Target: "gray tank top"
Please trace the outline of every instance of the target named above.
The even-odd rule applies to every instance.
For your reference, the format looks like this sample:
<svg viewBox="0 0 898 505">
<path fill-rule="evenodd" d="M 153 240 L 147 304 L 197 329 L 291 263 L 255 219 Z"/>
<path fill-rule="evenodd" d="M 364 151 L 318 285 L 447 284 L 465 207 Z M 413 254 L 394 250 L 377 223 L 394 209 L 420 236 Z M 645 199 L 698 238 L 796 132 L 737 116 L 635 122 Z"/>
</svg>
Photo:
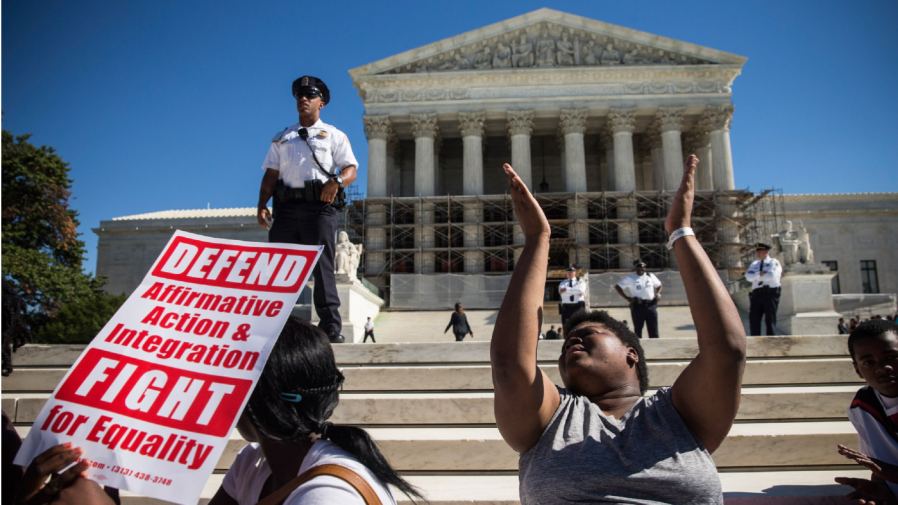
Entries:
<svg viewBox="0 0 898 505">
<path fill-rule="evenodd" d="M 545 505 L 579 503 L 657 504 L 724 504 L 718 472 L 710 455 L 673 407 L 669 386 L 639 400 L 620 420 L 605 416 L 598 407 L 585 397 L 576 395 L 563 388 L 558 388 L 561 399 L 558 409 L 536 445 L 521 455 L 519 463 L 521 505 Z"/>
</svg>

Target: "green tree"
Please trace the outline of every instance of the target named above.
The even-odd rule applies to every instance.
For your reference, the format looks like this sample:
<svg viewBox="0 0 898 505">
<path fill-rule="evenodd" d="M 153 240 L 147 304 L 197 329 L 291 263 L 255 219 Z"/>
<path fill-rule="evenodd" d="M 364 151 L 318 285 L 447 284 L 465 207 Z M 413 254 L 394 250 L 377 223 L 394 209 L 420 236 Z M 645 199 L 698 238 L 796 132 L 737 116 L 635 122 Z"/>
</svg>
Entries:
<svg viewBox="0 0 898 505">
<path fill-rule="evenodd" d="M 110 297 L 101 290 L 105 280 L 82 272 L 82 264 L 86 249 L 77 232 L 77 212 L 69 207 L 71 181 L 68 177 L 70 167 L 51 147 L 43 146 L 39 148 L 28 142 L 29 135 L 15 136 L 3 129 L 2 136 L 2 276 L 12 280 L 28 307 L 28 321 L 34 334 L 44 336 L 43 342 L 52 341 L 51 335 L 42 329 L 53 321 L 60 309 L 70 303 L 76 304 L 65 313 L 71 322 L 82 321 L 86 324 L 90 319 L 71 317 L 81 308 L 91 307 L 104 310 L 95 316 L 107 319 L 114 313 L 117 297 Z M 67 335 L 86 335 L 92 323 L 82 328 L 69 328 Z"/>
</svg>

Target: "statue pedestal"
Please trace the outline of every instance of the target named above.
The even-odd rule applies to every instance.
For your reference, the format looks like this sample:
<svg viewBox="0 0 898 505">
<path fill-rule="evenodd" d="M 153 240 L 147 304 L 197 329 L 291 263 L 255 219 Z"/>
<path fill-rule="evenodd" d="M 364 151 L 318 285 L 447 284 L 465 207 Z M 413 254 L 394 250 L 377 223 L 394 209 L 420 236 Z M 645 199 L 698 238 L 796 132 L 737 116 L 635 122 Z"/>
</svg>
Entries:
<svg viewBox="0 0 898 505">
<path fill-rule="evenodd" d="M 780 333 L 788 335 L 829 335 L 836 334 L 840 314 L 835 312 L 831 287 L 831 280 L 835 273 L 830 273 L 827 267 L 820 265 L 800 265 L 795 265 L 784 274 L 781 280 L 782 291 L 777 314 L 777 328 Z"/>
<path fill-rule="evenodd" d="M 341 304 L 339 312 L 341 316 L 343 328 L 342 332 L 346 343 L 361 343 L 364 338 L 364 326 L 368 317 L 375 319 L 385 304 L 384 300 L 376 295 L 366 288 L 357 280 L 350 280 L 346 274 L 336 274 L 336 287 Z M 293 315 L 306 318 L 317 325 L 319 319 L 312 303 L 311 305 L 297 305 L 294 309 Z"/>
</svg>

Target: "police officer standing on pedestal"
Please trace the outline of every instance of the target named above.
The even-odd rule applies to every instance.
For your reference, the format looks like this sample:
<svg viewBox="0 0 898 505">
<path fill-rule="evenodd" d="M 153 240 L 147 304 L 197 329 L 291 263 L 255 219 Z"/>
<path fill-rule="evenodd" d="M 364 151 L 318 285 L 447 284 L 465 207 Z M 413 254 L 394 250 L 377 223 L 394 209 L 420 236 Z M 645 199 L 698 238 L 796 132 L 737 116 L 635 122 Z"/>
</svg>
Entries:
<svg viewBox="0 0 898 505">
<path fill-rule="evenodd" d="M 584 282 L 576 277 L 576 268 L 572 265 L 566 269 L 567 279 L 561 282 L 559 286 L 559 291 L 562 301 L 561 309 L 562 327 L 572 315 L 578 311 L 585 308 L 585 297 L 586 287 Z"/>
<path fill-rule="evenodd" d="M 778 260 L 769 257 L 770 246 L 759 242 L 756 246 L 757 260 L 752 263 L 745 274 L 745 278 L 752 283 L 752 290 L 750 294 L 750 307 L 749 316 L 751 336 L 761 336 L 761 318 L 764 318 L 766 325 L 766 336 L 776 335 L 776 315 L 780 297 L 782 268 Z"/>
<path fill-rule="evenodd" d="M 634 326 L 634 331 L 638 337 L 642 339 L 642 328 L 647 325 L 649 338 L 659 338 L 658 325 L 657 305 L 662 289 L 662 283 L 655 275 L 646 271 L 646 264 L 641 260 L 635 260 L 634 265 L 636 273 L 628 276 L 615 285 L 615 289 L 619 295 L 625 298 L 630 305 L 631 315 Z M 628 288 L 631 296 L 627 296 L 621 288 Z"/>
<path fill-rule="evenodd" d="M 269 242 L 325 246 L 313 273 L 314 283 L 313 301 L 320 320 L 319 325 L 333 343 L 343 342 L 341 317 L 339 313 L 340 301 L 337 293 L 334 269 L 335 239 L 338 222 L 338 209 L 345 205 L 344 188 L 356 180 L 358 163 L 352 152 L 349 140 L 344 133 L 319 119 L 321 109 L 329 102 L 329 91 L 323 80 L 310 76 L 304 76 L 293 82 L 292 89 L 300 121 L 275 135 L 261 169 L 265 170 L 260 189 L 257 216 L 259 224 L 269 230 Z M 267 207 L 268 201 L 274 195 L 274 221 Z"/>
</svg>

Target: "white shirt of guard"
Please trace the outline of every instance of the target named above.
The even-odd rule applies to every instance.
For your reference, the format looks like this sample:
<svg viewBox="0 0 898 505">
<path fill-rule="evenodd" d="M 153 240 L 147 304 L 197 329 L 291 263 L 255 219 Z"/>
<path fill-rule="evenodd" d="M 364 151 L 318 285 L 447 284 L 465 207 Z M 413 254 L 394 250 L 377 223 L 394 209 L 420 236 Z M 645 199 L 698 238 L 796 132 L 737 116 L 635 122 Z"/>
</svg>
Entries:
<svg viewBox="0 0 898 505">
<path fill-rule="evenodd" d="M 297 133 L 302 126 L 298 123 L 275 135 L 262 166 L 263 170 L 270 169 L 279 170 L 279 177 L 287 187 L 302 188 L 306 180 L 320 180 L 325 182 L 329 179 L 316 165 L 309 147 L 311 146 L 322 168 L 333 175 L 338 175 L 338 170 L 351 165 L 358 165 L 347 136 L 338 129 L 319 120 L 312 126 L 307 128 L 308 134 L 308 145 Z"/>
<path fill-rule="evenodd" d="M 634 273 L 621 280 L 617 285 L 624 289 L 628 289 L 631 297 L 647 300 L 651 300 L 655 298 L 655 289 L 662 285 L 661 281 L 652 273 L 648 272 L 640 276 Z"/>
<path fill-rule="evenodd" d="M 372 321 L 367 321 L 363 328 L 366 330 L 370 330 L 374 329 L 374 325 Z"/>
<path fill-rule="evenodd" d="M 559 286 L 559 292 L 561 296 L 563 304 L 572 304 L 581 302 L 585 302 L 585 297 L 586 287 L 584 282 L 580 279 L 575 277 L 574 279 L 567 279 L 561 282 Z M 563 288 L 565 291 L 561 292 Z"/>
<path fill-rule="evenodd" d="M 231 466 L 222 483 L 222 489 L 240 505 L 254 505 L 259 502 L 261 491 L 271 472 L 261 448 L 258 443 L 250 443 L 242 449 Z M 364 499 L 347 483 L 341 479 L 331 476 L 319 476 L 298 487 L 284 500 L 284 505 L 320 505 L 333 504 L 364 505 Z M 335 464 L 348 468 L 361 476 L 373 488 L 383 505 L 396 505 L 392 495 L 369 470 L 351 455 L 330 441 L 319 440 L 314 443 L 303 461 L 298 474 L 302 473 L 310 468 L 326 464 Z"/>
<path fill-rule="evenodd" d="M 781 286 L 781 282 L 782 268 L 779 262 L 774 258 L 769 257 L 763 260 L 755 260 L 750 266 L 746 272 L 745 276 L 746 280 L 752 282 L 752 289 L 756 289 L 763 286 L 767 286 L 775 288 Z M 764 270 L 764 275 L 760 275 L 760 270 Z"/>
</svg>

